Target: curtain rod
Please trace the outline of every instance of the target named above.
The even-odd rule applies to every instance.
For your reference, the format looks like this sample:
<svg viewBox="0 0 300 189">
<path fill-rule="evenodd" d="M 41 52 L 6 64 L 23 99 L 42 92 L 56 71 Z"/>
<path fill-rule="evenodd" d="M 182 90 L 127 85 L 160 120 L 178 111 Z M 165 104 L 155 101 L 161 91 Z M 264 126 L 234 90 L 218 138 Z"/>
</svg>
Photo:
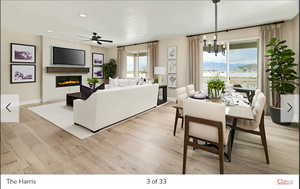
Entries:
<svg viewBox="0 0 300 189">
<path fill-rule="evenodd" d="M 256 25 L 243 27 L 228 29 L 217 31 L 217 33 L 226 32 L 237 30 L 252 28 L 256 27 L 269 25 L 278 24 L 284 23 L 284 21 L 277 21 L 279 22 L 275 22 L 263 24 Z M 203 35 L 212 34 L 216 32 L 208 32 L 204 33 L 189 35 L 185 36 L 189 38 L 190 37 L 191 37 Z"/>
<path fill-rule="evenodd" d="M 138 45 L 145 44 L 158 42 L 158 40 L 154 40 L 156 41 L 151 41 L 139 43 L 132 44 L 126 45 L 117 46 L 117 48 L 125 47 Z"/>
</svg>

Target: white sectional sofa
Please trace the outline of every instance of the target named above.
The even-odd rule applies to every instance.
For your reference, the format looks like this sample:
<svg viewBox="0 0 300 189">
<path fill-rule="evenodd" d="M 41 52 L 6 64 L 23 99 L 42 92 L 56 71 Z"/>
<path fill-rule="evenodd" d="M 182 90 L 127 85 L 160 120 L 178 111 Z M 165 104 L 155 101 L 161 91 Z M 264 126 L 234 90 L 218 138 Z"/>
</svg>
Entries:
<svg viewBox="0 0 300 189">
<path fill-rule="evenodd" d="M 88 99 L 84 100 L 75 100 L 73 108 L 74 112 L 74 123 L 81 126 L 85 127 L 94 132 L 126 119 L 128 118 L 157 106 L 158 92 L 158 84 L 149 84 L 145 85 L 140 85 L 121 87 L 103 90 L 99 90 L 92 94 Z"/>
</svg>

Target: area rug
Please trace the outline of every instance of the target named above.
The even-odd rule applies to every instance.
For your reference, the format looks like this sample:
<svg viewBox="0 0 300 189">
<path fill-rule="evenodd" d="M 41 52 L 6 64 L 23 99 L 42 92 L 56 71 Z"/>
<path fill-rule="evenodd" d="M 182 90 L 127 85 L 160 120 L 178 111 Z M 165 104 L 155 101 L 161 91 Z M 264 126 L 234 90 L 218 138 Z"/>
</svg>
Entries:
<svg viewBox="0 0 300 189">
<path fill-rule="evenodd" d="M 55 103 L 31 107 L 28 109 L 45 119 L 52 123 L 61 128 L 67 132 L 81 139 L 84 139 L 91 136 L 96 134 L 85 128 L 80 126 L 74 125 L 73 120 L 73 108 L 65 105 L 65 102 L 57 102 L 59 103 Z"/>
</svg>

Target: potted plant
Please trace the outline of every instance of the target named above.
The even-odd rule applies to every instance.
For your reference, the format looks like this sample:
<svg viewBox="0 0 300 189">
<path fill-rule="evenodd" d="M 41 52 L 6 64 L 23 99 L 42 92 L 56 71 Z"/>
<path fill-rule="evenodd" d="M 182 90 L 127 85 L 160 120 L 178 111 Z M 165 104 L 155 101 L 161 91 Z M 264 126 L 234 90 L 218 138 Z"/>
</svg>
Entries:
<svg viewBox="0 0 300 189">
<path fill-rule="evenodd" d="M 108 83 L 108 80 L 111 76 L 111 78 L 115 76 L 116 72 L 117 66 L 115 59 L 110 59 L 109 62 L 104 64 L 103 67 L 105 83 Z"/>
<path fill-rule="evenodd" d="M 87 78 L 87 81 L 90 87 L 90 88 L 95 89 L 96 83 L 99 83 L 99 80 L 96 78 Z"/>
<path fill-rule="evenodd" d="M 159 82 L 159 78 L 157 77 L 155 78 L 154 79 L 154 83 L 158 84 Z"/>
<path fill-rule="evenodd" d="M 208 81 L 207 86 L 208 84 L 208 94 L 209 98 L 214 99 L 220 99 L 221 95 L 221 94 L 225 88 L 225 82 L 217 77 L 217 78 L 212 79 Z"/>
<path fill-rule="evenodd" d="M 284 124 L 280 120 L 280 115 L 281 111 L 280 104 L 280 95 L 293 94 L 295 89 L 298 84 L 294 81 L 299 78 L 298 77 L 295 67 L 298 65 L 293 62 L 295 61 L 294 56 L 295 54 L 291 48 L 290 50 L 286 44 L 285 46 L 286 40 L 279 40 L 276 38 L 272 38 L 267 45 L 268 48 L 266 57 L 268 58 L 269 62 L 267 66 L 266 72 L 269 73 L 268 79 L 270 82 L 270 86 L 272 90 L 272 103 L 269 109 L 271 115 L 272 121 L 279 124 Z"/>
</svg>

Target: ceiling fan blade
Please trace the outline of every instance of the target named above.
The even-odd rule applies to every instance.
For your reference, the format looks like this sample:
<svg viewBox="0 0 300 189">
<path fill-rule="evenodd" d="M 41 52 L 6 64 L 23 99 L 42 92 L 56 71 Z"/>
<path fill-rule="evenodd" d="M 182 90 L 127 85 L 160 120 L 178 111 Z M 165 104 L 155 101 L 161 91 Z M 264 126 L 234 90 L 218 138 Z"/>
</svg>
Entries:
<svg viewBox="0 0 300 189">
<path fill-rule="evenodd" d="M 103 44 L 99 41 L 97 41 L 97 44 L 101 45 Z"/>
<path fill-rule="evenodd" d="M 98 40 L 102 42 L 107 42 L 112 43 L 114 41 L 110 40 Z"/>
</svg>

